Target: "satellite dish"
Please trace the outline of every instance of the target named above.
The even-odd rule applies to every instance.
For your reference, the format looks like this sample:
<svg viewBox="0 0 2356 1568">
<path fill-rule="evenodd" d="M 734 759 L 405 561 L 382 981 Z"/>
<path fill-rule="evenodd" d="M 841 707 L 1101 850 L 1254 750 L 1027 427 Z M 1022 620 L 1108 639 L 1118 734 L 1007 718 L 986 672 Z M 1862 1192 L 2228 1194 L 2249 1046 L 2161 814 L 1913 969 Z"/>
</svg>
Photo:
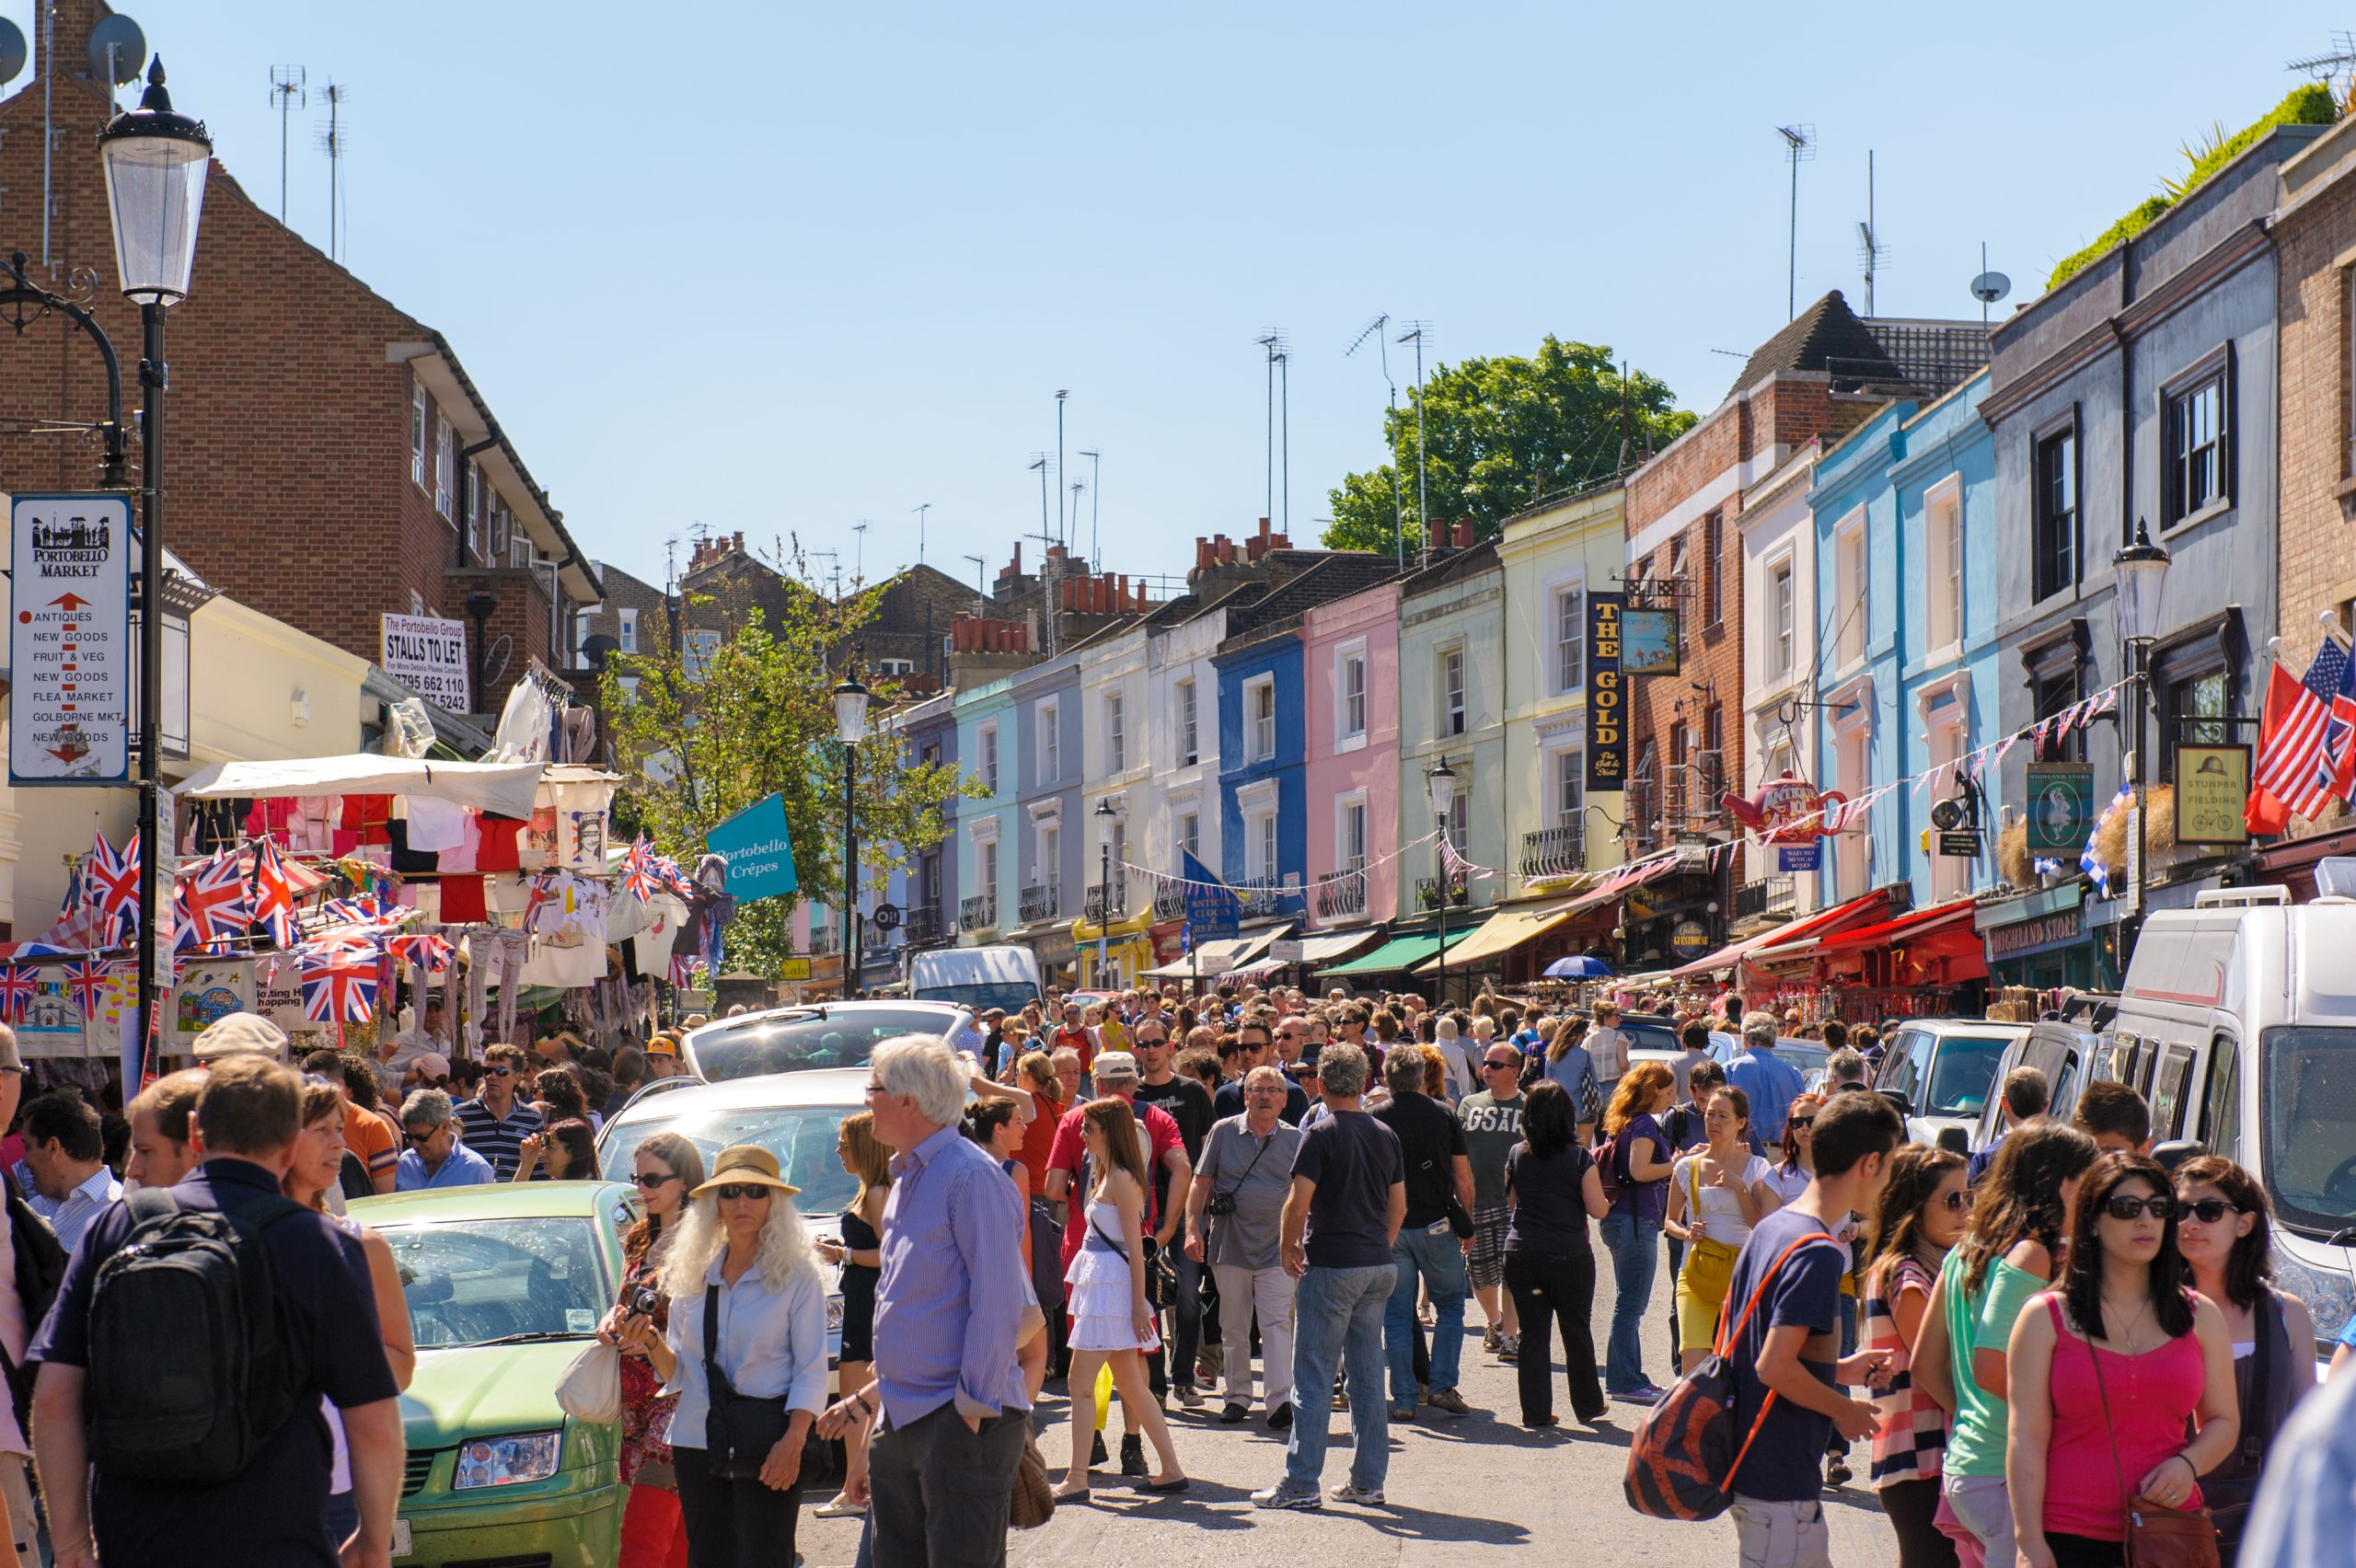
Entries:
<svg viewBox="0 0 2356 1568">
<path fill-rule="evenodd" d="M 1970 293 L 1984 305 L 1993 304 L 2004 298 L 2010 293 L 2011 282 L 2004 273 L 1991 271 L 1983 272 L 1973 279 L 1969 286 Z"/>
<path fill-rule="evenodd" d="M 88 40 L 88 59 L 90 73 L 98 80 L 122 86 L 137 80 L 146 63 L 147 52 L 143 32 L 131 17 L 120 14 L 107 17 L 94 27 Z"/>
<path fill-rule="evenodd" d="M 22 70 L 28 58 L 27 44 L 24 33 L 12 22 L 0 17 L 0 85 L 9 81 Z"/>
</svg>

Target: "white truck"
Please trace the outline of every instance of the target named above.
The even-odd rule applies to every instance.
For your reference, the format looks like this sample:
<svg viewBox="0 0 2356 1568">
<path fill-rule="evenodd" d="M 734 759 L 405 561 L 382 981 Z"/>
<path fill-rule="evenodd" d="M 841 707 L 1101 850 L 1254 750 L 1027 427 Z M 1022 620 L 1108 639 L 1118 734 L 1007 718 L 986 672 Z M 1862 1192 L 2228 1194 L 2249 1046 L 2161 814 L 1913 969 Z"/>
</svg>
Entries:
<svg viewBox="0 0 2356 1568">
<path fill-rule="evenodd" d="M 1043 997 L 1036 954 L 1030 948 L 1014 945 L 930 949 L 911 955 L 908 967 L 909 994 L 913 999 L 944 1001 L 966 1008 L 978 1015 L 997 1007 L 1011 1013 Z"/>
</svg>

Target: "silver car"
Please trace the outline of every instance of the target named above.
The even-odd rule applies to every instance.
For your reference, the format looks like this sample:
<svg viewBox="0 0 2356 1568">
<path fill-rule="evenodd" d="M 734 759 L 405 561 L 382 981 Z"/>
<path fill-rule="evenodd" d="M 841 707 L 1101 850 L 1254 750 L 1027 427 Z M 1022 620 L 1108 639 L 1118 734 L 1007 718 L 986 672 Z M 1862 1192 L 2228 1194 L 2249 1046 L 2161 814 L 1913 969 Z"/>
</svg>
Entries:
<svg viewBox="0 0 2356 1568">
<path fill-rule="evenodd" d="M 760 1075 L 865 1066 L 878 1044 L 910 1034 L 937 1034 L 978 1050 L 979 1039 L 959 1040 L 975 1021 L 971 1010 L 952 1004 L 914 1000 L 854 1000 L 795 1005 L 715 1020 L 691 1031 L 685 1038 L 683 1061 L 692 1076 L 712 1082 Z"/>
</svg>

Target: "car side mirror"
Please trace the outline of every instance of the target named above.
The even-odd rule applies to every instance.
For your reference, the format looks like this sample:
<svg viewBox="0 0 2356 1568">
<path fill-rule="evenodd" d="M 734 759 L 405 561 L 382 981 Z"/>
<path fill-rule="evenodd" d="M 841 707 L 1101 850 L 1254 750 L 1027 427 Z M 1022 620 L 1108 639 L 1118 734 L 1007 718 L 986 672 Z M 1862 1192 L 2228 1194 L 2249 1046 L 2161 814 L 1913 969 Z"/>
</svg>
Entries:
<svg viewBox="0 0 2356 1568">
<path fill-rule="evenodd" d="M 1964 1128 L 1951 1125 L 1942 1128 L 1938 1134 L 1937 1147 L 1944 1151 L 1968 1157 L 1969 1152 L 1969 1136 Z"/>
<path fill-rule="evenodd" d="M 1884 1087 L 1877 1091 L 1896 1107 L 1901 1117 L 1911 1117 L 1914 1113 L 1911 1099 L 1904 1091 Z"/>
<path fill-rule="evenodd" d="M 2172 1174 L 2183 1164 L 2203 1153 L 2202 1146 L 2197 1140 L 2177 1139 L 2159 1144 L 2153 1151 L 2153 1158 Z"/>
</svg>

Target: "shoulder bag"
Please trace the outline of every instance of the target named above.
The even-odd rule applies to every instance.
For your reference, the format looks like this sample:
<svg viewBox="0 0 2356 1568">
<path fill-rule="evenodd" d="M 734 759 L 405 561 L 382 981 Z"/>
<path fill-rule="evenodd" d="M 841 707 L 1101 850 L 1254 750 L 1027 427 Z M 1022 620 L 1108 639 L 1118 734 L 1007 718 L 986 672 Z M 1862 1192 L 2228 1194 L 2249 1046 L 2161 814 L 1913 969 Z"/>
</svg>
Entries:
<svg viewBox="0 0 2356 1568">
<path fill-rule="evenodd" d="M 756 1481 L 766 1458 L 789 1430 L 790 1419 L 783 1397 L 752 1397 L 737 1393 L 718 1363 L 719 1287 L 706 1286 L 702 1320 L 708 1404 L 704 1447 L 708 1452 L 710 1472 L 716 1479 Z M 674 1447 L 685 1446 L 681 1435 L 674 1434 Z"/>
<path fill-rule="evenodd" d="M 2129 1568 L 2218 1568 L 2221 1561 L 2216 1527 L 2209 1507 L 2181 1510 L 2149 1505 L 2129 1491 L 2119 1460 L 2116 1435 L 2096 1348 L 2090 1336 L 2083 1342 L 2093 1363 L 2110 1444 L 2111 1461 L 2119 1490 L 2125 1524 L 2124 1555 Z M 2067 1331 L 2058 1299 L 2048 1302 L 2055 1316 L 2057 1335 L 2066 1335 Z"/>
<path fill-rule="evenodd" d="M 1146 1239 L 1145 1280 L 1149 1308 L 1156 1312 L 1173 1309 L 1177 1298 L 1178 1286 L 1175 1267 L 1164 1251 L 1155 1246 L 1149 1236 Z M 1123 1245 L 1091 1218 L 1089 1227 L 1110 1246 L 1125 1263 L 1128 1262 L 1128 1253 Z"/>
<path fill-rule="evenodd" d="M 622 1404 L 618 1350 L 599 1341 L 592 1341 L 559 1378 L 554 1390 L 558 1402 L 566 1413 L 583 1422 L 596 1424 L 610 1424 L 621 1419 Z"/>
</svg>

